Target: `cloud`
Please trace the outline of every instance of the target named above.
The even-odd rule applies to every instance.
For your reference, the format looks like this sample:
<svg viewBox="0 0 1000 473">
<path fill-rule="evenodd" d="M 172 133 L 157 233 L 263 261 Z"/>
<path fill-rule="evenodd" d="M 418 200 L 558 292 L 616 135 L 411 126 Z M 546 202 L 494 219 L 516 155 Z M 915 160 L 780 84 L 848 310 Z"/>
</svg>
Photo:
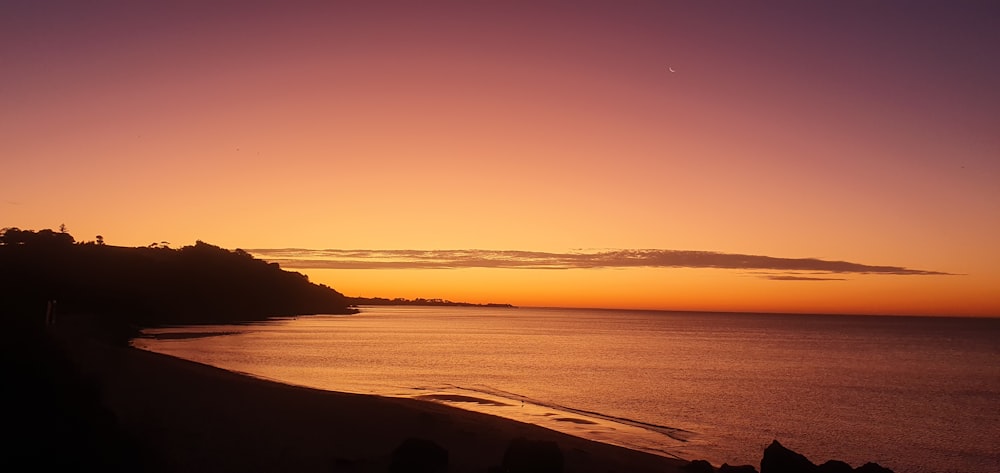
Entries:
<svg viewBox="0 0 1000 473">
<path fill-rule="evenodd" d="M 798 272 L 810 272 L 823 275 L 864 274 L 905 275 L 947 275 L 948 273 L 895 266 L 872 265 L 843 261 L 833 261 L 814 258 L 791 258 L 699 251 L 650 249 L 628 249 L 559 253 L 507 250 L 373 250 L 249 249 L 248 252 L 266 260 L 279 263 L 282 267 L 300 269 L 446 269 L 469 268 L 543 269 L 555 270 L 607 268 L 706 268 L 757 271 L 776 271 L 780 274 L 766 274 L 761 277 L 774 280 L 836 280 L 840 278 L 803 275 Z"/>
<path fill-rule="evenodd" d="M 812 277 L 806 276 L 784 275 L 771 275 L 767 276 L 763 276 L 763 278 L 771 280 L 788 281 L 841 281 L 848 280 L 845 278 L 832 278 Z"/>
</svg>

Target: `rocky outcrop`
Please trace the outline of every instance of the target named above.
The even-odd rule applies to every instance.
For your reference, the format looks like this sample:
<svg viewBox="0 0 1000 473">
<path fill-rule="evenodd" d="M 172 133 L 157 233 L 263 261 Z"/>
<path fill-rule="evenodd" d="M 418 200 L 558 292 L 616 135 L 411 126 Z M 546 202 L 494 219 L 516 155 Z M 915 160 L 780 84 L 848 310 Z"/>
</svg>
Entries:
<svg viewBox="0 0 1000 473">
<path fill-rule="evenodd" d="M 883 467 L 876 463 L 869 462 L 854 470 L 854 473 L 892 473 L 894 472 L 890 469 Z"/>
<path fill-rule="evenodd" d="M 705 460 L 693 460 L 680 468 L 689 473 L 714 473 L 715 470 L 709 462 Z"/>
<path fill-rule="evenodd" d="M 448 469 L 449 455 L 447 450 L 430 440 L 419 438 L 407 438 L 392 452 L 389 473 L 445 473 Z"/>
<path fill-rule="evenodd" d="M 783 446 L 775 439 L 765 450 L 760 466 L 760 473 L 893 473 L 892 470 L 881 466 L 876 463 L 867 463 L 860 467 L 853 468 L 845 462 L 838 460 L 830 460 L 818 466 L 812 462 L 805 456 Z M 684 471 L 690 473 L 757 473 L 757 469 L 750 465 L 744 465 L 736 466 L 724 464 L 715 470 L 706 460 L 693 460 L 680 468 Z"/>
<path fill-rule="evenodd" d="M 829 460 L 818 467 L 818 471 L 821 473 L 852 473 L 854 470 L 850 465 L 845 462 L 837 460 Z"/>
<path fill-rule="evenodd" d="M 804 456 L 785 447 L 775 440 L 765 449 L 760 466 L 761 473 L 818 473 L 818 467 Z"/>
<path fill-rule="evenodd" d="M 813 463 L 804 456 L 785 447 L 775 440 L 765 450 L 761 463 L 760 473 L 894 473 L 889 469 L 881 466 L 876 463 L 868 463 L 853 470 L 847 463 L 837 460 L 830 460 L 819 466 Z"/>
</svg>

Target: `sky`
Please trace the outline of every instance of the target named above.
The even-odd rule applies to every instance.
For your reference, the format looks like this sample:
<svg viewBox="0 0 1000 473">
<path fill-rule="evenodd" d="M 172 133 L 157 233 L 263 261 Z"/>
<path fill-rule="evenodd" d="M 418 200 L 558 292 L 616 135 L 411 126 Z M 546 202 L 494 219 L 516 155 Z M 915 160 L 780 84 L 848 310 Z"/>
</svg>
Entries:
<svg viewBox="0 0 1000 473">
<path fill-rule="evenodd" d="M 631 1 L 275 2 L 249 1 L 3 1 L 0 14 L 0 227 L 56 228 L 62 223 L 80 241 L 102 236 L 109 245 L 141 246 L 164 241 L 177 248 L 200 240 L 228 248 L 242 248 L 352 296 L 416 297 L 540 306 L 829 313 L 1000 316 L 1000 60 L 1000 5 L 990 1 Z"/>
</svg>

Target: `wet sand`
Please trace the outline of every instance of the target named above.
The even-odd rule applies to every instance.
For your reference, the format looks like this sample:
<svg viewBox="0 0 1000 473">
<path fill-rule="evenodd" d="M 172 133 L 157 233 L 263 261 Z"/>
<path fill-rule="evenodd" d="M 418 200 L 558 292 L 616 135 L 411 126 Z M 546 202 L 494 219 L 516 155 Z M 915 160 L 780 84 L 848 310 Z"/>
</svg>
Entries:
<svg viewBox="0 0 1000 473">
<path fill-rule="evenodd" d="M 578 438 L 544 428 L 427 401 L 332 392 L 275 383 L 160 354 L 129 348 L 110 346 L 85 337 L 60 335 L 66 350 L 83 375 L 95 381 L 100 388 L 104 402 L 113 411 L 121 428 L 137 443 L 141 455 L 136 470 L 148 471 L 229 472 L 271 471 L 322 472 L 388 472 L 392 451 L 405 439 L 413 437 L 434 441 L 449 452 L 449 472 L 485 472 L 500 465 L 510 440 L 518 437 L 557 442 L 563 454 L 566 472 L 673 472 L 686 462 Z"/>
</svg>

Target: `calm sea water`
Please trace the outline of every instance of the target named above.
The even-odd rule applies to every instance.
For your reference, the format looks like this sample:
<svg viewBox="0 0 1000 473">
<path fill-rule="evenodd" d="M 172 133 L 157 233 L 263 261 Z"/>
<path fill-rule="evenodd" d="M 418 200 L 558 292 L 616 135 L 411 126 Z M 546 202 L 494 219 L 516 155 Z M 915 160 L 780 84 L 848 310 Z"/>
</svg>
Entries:
<svg viewBox="0 0 1000 473">
<path fill-rule="evenodd" d="M 994 473 L 1000 471 L 1000 319 L 979 319 L 733 314 L 557 309 L 510 309 L 435 307 L 370 307 L 352 316 L 310 316 L 242 326 L 185 327 L 147 331 L 158 338 L 136 340 L 138 347 L 282 382 L 333 390 L 428 399 L 545 426 L 587 438 L 686 459 L 705 458 L 716 464 L 758 464 L 764 447 L 774 438 L 818 463 L 835 457 L 856 466 L 873 460 L 900 472 L 939 472 Z"/>
</svg>

